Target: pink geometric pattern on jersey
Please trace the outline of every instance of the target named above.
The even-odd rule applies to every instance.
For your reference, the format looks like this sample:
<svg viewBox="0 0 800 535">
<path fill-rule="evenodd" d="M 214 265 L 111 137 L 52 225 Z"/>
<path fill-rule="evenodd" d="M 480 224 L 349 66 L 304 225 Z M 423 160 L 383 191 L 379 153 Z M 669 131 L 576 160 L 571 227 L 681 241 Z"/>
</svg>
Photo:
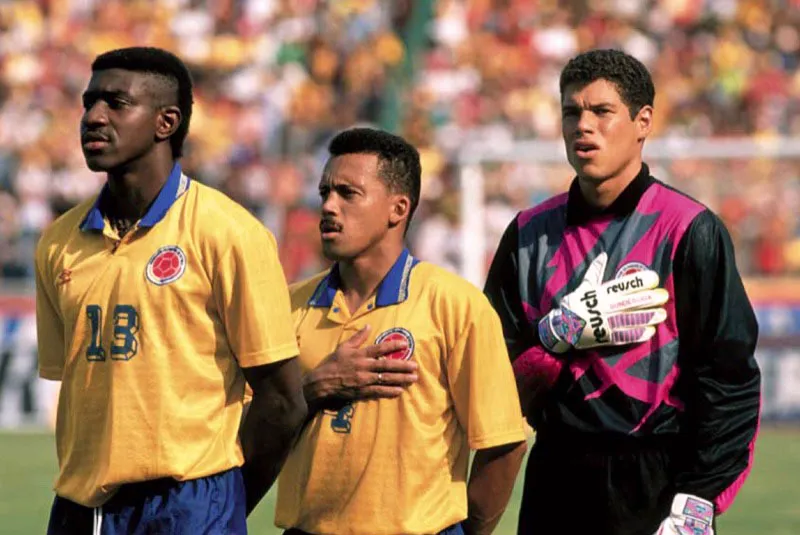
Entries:
<svg viewBox="0 0 800 535">
<path fill-rule="evenodd" d="M 638 312 L 631 312 L 616 314 L 608 318 L 608 323 L 612 329 L 622 328 L 634 326 L 640 326 L 647 325 L 652 320 L 656 313 L 652 311 L 640 311 Z M 637 337 L 632 340 L 635 340 Z"/>
<path fill-rule="evenodd" d="M 674 291 L 670 265 L 681 238 L 695 217 L 705 207 L 658 183 L 652 183 L 640 199 L 635 214 L 621 219 L 612 216 L 594 221 L 583 227 L 563 226 L 568 195 L 560 195 L 521 213 L 518 220 L 522 240 L 540 236 L 558 236 L 556 242 L 548 241 L 539 244 L 532 250 L 531 268 L 544 259 L 544 268 L 530 273 L 531 278 L 538 277 L 537 283 L 522 296 L 523 304 L 535 295 L 537 300 L 525 307 L 525 313 L 532 324 L 557 305 L 553 297 L 564 292 L 569 282 L 577 286 L 579 273 L 588 267 L 587 255 L 605 249 L 598 244 L 601 238 L 615 264 L 608 267 L 608 273 L 615 273 L 621 266 L 634 262 L 649 266 L 662 274 L 662 285 L 669 293 L 670 299 L 663 307 L 667 313 L 667 319 L 656 327 L 656 334 L 647 342 L 622 347 L 610 359 L 608 351 L 582 351 L 570 354 L 566 361 L 576 381 L 591 369 L 600 382 L 582 383 L 586 400 L 597 398 L 614 385 L 628 396 L 648 405 L 647 411 L 629 432 L 635 434 L 663 404 L 682 410 L 682 402 L 670 394 L 680 372 L 676 365 L 661 360 L 665 351 L 674 355 L 678 335 L 674 306 Z M 540 225 L 539 217 L 543 217 L 540 230 L 547 230 L 546 234 L 524 234 L 524 227 Z M 521 356 L 515 363 L 515 368 L 525 368 L 526 359 Z M 628 242 L 621 258 L 617 258 L 619 243 Z M 642 379 L 639 375 L 661 379 Z"/>
<path fill-rule="evenodd" d="M 579 316 L 568 308 L 561 308 L 561 313 L 553 315 L 551 325 L 555 333 L 563 340 L 573 346 L 577 344 L 586 326 L 586 322 Z"/>
<path fill-rule="evenodd" d="M 550 310 L 552 301 L 559 291 L 563 290 L 575 273 L 576 266 L 580 266 L 587 257 L 588 252 L 595 248 L 600 237 L 609 225 L 611 218 L 606 218 L 588 224 L 586 227 L 567 227 L 564 231 L 563 240 L 546 267 L 555 269 L 546 283 L 541 295 L 541 310 Z"/>
<path fill-rule="evenodd" d="M 568 193 L 564 193 L 547 200 L 542 203 L 521 212 L 518 216 L 517 220 L 519 229 L 524 228 L 532 218 L 539 214 L 552 210 L 567 203 L 568 197 Z"/>
<path fill-rule="evenodd" d="M 659 214 L 659 218 L 649 232 L 659 236 L 667 236 L 671 233 L 675 233 L 677 238 L 681 238 L 696 216 L 705 210 L 704 206 L 684 195 L 658 184 L 653 184 L 643 196 L 639 204 L 638 212 L 645 215 Z M 672 244 L 673 248 L 669 256 L 673 258 L 679 243 L 680 239 L 675 239 Z M 649 240 L 642 239 L 636 244 L 645 248 L 647 243 L 654 243 Z M 627 258 L 634 258 L 639 247 L 633 247 Z M 621 265 L 631 261 L 626 259 Z"/>
<path fill-rule="evenodd" d="M 570 368 L 576 380 L 580 379 L 590 367 L 602 383 L 595 391 L 585 396 L 586 400 L 598 398 L 611 386 L 616 386 L 628 396 L 650 405 L 648 410 L 631 432 L 636 433 L 662 403 L 683 410 L 683 403 L 670 394 L 680 372 L 678 367 L 674 366 L 660 383 L 636 377 L 627 373 L 629 369 L 640 361 L 651 356 L 677 338 L 677 329 L 670 331 L 663 325 L 670 320 L 669 314 L 666 322 L 659 325 L 655 336 L 648 341 L 634 346 L 623 355 L 612 367 L 597 352 L 591 351 L 587 352 L 586 357 L 572 362 Z M 672 274 L 663 285 L 670 295 L 674 295 L 674 288 Z"/>
<path fill-rule="evenodd" d="M 684 507 L 683 514 L 690 516 L 709 522 L 713 519 L 714 510 L 712 505 L 706 503 L 693 497 L 688 497 Z"/>
<path fill-rule="evenodd" d="M 662 287 L 671 295 L 669 301 L 663 306 L 667 312 L 667 319 L 656 327 L 656 335 L 648 341 L 631 347 L 612 367 L 596 352 L 587 352 L 586 357 L 572 362 L 570 368 L 577 381 L 590 367 L 603 383 L 596 390 L 586 396 L 587 400 L 599 397 L 611 386 L 616 386 L 629 396 L 651 406 L 630 433 L 638 431 L 662 403 L 682 410 L 683 404 L 670 393 L 681 371 L 675 364 L 666 374 L 665 378 L 659 383 L 636 377 L 626 372 L 641 361 L 654 355 L 677 338 L 677 322 L 675 317 L 674 282 L 671 272 Z M 703 206 L 680 194 L 658 184 L 653 184 L 643 196 L 636 211 L 643 215 L 658 215 L 655 222 L 634 245 L 619 265 L 636 262 L 652 267 L 657 250 L 667 240 L 671 240 L 669 254 L 673 258 L 681 238 L 697 214 L 704 210 Z"/>
<path fill-rule="evenodd" d="M 538 309 L 526 301 L 522 301 L 522 307 L 528 321 L 533 324 L 540 319 L 542 315 L 540 313 Z"/>
<path fill-rule="evenodd" d="M 621 266 L 635 261 L 651 267 L 658 248 L 666 240 L 671 239 L 670 260 L 674 257 L 681 238 L 697 215 L 704 210 L 703 206 L 683 195 L 656 183 L 647 190 L 640 201 L 638 208 L 638 212 L 644 215 L 659 214 L 654 223 L 635 244 L 620 263 Z M 664 306 L 667 313 L 667 319 L 657 327 L 658 334 L 663 336 L 667 333 L 677 333 L 677 324 L 675 312 L 674 292 L 670 273 L 668 281 L 663 281 L 663 287 L 668 291 L 670 298 Z"/>
</svg>

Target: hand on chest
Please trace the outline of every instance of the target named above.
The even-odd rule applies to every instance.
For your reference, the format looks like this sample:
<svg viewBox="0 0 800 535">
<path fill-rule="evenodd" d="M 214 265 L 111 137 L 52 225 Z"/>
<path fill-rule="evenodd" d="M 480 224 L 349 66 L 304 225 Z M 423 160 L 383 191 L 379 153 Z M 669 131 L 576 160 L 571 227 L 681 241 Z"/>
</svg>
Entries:
<svg viewBox="0 0 800 535">
<path fill-rule="evenodd" d="M 381 383 L 378 374 L 383 368 L 374 364 L 375 359 L 382 360 L 412 361 L 418 365 L 417 373 L 419 380 L 408 388 L 409 392 L 427 388 L 434 385 L 446 385 L 445 369 L 446 345 L 441 332 L 434 327 L 431 321 L 423 318 L 398 314 L 397 307 L 387 307 L 370 310 L 363 314 L 346 317 L 346 313 L 334 306 L 328 309 L 310 309 L 298 326 L 297 333 L 301 365 L 307 373 L 333 358 L 338 359 L 337 366 L 330 368 L 341 374 L 343 381 Z M 364 335 L 359 334 L 366 326 L 370 326 Z"/>
</svg>

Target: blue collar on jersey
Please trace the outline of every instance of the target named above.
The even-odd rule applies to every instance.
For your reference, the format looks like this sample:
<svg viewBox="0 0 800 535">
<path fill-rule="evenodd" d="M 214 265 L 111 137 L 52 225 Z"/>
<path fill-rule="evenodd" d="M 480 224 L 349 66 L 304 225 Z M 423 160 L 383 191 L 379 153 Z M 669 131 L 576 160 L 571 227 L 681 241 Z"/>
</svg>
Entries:
<svg viewBox="0 0 800 535">
<path fill-rule="evenodd" d="M 400 303 L 407 299 L 411 272 L 414 266 L 418 264 L 419 260 L 413 257 L 408 250 L 404 249 L 376 290 L 376 307 L 383 307 Z M 340 284 L 338 262 L 331 269 L 328 275 L 321 280 L 308 302 L 308 306 L 326 308 L 331 306 Z"/>
<path fill-rule="evenodd" d="M 138 224 L 139 227 L 151 227 L 162 220 L 173 203 L 184 193 L 188 190 L 190 180 L 187 176 L 182 174 L 182 167 L 176 162 L 170 174 L 160 192 Z M 80 228 L 84 231 L 102 231 L 104 227 L 104 215 L 101 209 L 102 203 L 108 193 L 108 184 L 106 183 L 103 187 L 94 204 L 81 223 Z"/>
</svg>

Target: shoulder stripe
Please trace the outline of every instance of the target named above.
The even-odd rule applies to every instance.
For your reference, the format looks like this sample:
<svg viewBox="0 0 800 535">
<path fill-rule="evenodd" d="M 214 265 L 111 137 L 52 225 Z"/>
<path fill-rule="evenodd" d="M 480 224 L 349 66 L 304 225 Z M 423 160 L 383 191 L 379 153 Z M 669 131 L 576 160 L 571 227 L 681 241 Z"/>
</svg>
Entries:
<svg viewBox="0 0 800 535">
<path fill-rule="evenodd" d="M 533 207 L 523 211 L 518 215 L 517 222 L 520 229 L 524 227 L 535 217 L 543 213 L 557 209 L 567 204 L 568 196 L 566 192 L 549 199 Z"/>
<path fill-rule="evenodd" d="M 402 302 L 406 300 L 408 296 L 408 289 L 412 267 L 416 265 L 419 261 L 409 254 L 406 259 L 404 266 L 400 283 L 397 301 Z"/>
<path fill-rule="evenodd" d="M 326 276 L 321 279 L 308 302 L 308 305 L 314 307 L 323 307 L 330 306 L 332 302 L 332 299 L 327 298 L 328 290 L 328 282 L 330 278 L 330 272 Z"/>
</svg>

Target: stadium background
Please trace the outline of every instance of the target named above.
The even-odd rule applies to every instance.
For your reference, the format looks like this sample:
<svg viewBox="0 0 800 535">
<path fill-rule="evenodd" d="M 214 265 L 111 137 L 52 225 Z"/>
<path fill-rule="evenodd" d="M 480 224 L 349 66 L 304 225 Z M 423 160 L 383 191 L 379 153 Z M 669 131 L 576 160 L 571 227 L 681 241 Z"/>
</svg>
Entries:
<svg viewBox="0 0 800 535">
<path fill-rule="evenodd" d="M 414 255 L 461 273 L 479 285 L 501 232 L 516 211 L 563 189 L 572 175 L 560 160 L 557 74 L 568 57 L 591 47 L 618 47 L 646 62 L 657 84 L 656 129 L 647 150 L 656 176 L 687 191 L 716 211 L 729 226 L 761 327 L 758 357 L 764 372 L 764 424 L 752 476 L 735 507 L 720 521 L 720 533 L 800 534 L 800 492 L 790 481 L 800 470 L 795 423 L 800 413 L 800 153 L 800 0 L 337 0 L 7 0 L 0 3 L 0 533 L 40 533 L 45 525 L 56 461 L 51 431 L 56 384 L 36 379 L 35 321 L 32 303 L 32 255 L 39 233 L 52 219 L 101 187 L 104 178 L 85 169 L 79 145 L 80 98 L 93 56 L 112 48 L 145 43 L 170 49 L 188 61 L 195 79 L 195 111 L 182 165 L 190 176 L 221 189 L 254 212 L 277 236 L 286 277 L 295 281 L 326 267 L 319 254 L 316 185 L 325 156 L 325 143 L 336 131 L 358 123 L 376 125 L 402 134 L 421 149 L 423 164 L 423 198 L 408 240 Z M 250 523 L 254 533 L 270 533 L 271 500 L 261 506 Z M 516 492 L 498 533 L 513 533 L 520 492 Z"/>
</svg>

